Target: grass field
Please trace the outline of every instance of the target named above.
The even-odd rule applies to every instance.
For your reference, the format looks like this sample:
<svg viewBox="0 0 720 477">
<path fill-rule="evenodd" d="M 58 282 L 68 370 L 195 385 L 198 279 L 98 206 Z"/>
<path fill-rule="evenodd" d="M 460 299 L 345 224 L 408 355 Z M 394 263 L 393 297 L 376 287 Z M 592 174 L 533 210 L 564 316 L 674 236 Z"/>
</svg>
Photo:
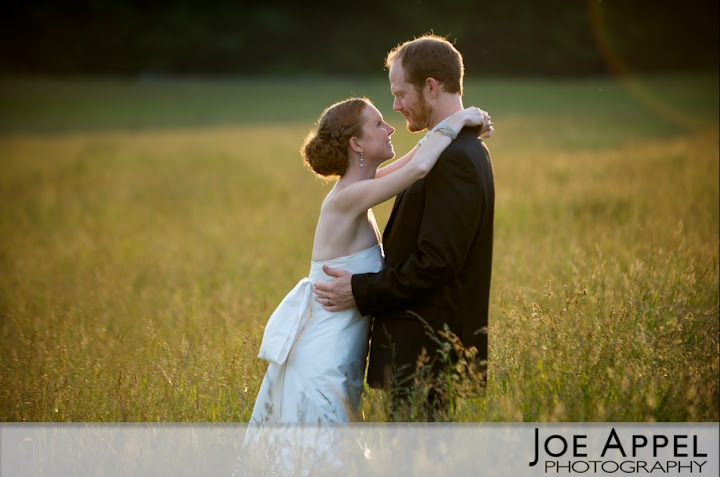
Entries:
<svg viewBox="0 0 720 477">
<path fill-rule="evenodd" d="M 150 79 L 146 80 L 3 78 L 0 87 L 0 421 L 247 421 L 266 366 L 256 356 L 265 322 L 277 303 L 308 271 L 313 234 L 320 203 L 331 185 L 315 178 L 302 164 L 297 150 L 322 108 L 349 95 L 369 95 L 398 130 L 393 138 L 397 152 L 407 150 L 416 140 L 393 113 L 385 79 L 354 80 Z M 628 84 L 611 80 L 467 80 L 465 104 L 476 104 L 491 112 L 497 133 L 488 142 L 495 166 L 497 197 L 490 333 L 490 371 L 486 398 L 462 400 L 454 421 L 719 421 L 719 241 L 718 78 L 714 75 L 637 78 Z M 368 390 L 363 404 L 366 421 L 384 421 L 384 395 Z M 390 201 L 374 209 L 382 228 L 390 212 Z"/>
</svg>

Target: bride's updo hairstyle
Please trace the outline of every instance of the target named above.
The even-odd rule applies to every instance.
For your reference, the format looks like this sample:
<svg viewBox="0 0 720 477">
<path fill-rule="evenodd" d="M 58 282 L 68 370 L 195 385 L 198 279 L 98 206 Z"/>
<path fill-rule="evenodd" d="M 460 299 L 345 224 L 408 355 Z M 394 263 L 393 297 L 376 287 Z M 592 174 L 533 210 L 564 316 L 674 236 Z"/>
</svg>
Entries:
<svg viewBox="0 0 720 477">
<path fill-rule="evenodd" d="M 319 176 L 327 177 L 342 176 L 346 171 L 348 164 L 348 155 L 349 141 L 352 136 L 360 137 L 364 120 L 363 112 L 366 106 L 373 103 L 368 98 L 351 98 L 332 105 L 325 109 L 318 120 L 316 130 L 309 133 L 301 149 L 304 162 Z"/>
</svg>

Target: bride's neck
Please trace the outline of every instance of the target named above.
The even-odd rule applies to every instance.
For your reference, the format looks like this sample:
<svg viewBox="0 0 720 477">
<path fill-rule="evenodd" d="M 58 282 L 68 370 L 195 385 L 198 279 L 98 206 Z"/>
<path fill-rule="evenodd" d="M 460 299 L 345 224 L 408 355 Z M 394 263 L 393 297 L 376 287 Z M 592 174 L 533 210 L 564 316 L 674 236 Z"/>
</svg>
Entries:
<svg viewBox="0 0 720 477">
<path fill-rule="evenodd" d="M 352 162 L 348 167 L 345 173 L 337 182 L 344 185 L 363 180 L 374 179 L 377 171 L 377 166 L 369 166 L 365 163 L 362 167 L 358 164 Z"/>
</svg>

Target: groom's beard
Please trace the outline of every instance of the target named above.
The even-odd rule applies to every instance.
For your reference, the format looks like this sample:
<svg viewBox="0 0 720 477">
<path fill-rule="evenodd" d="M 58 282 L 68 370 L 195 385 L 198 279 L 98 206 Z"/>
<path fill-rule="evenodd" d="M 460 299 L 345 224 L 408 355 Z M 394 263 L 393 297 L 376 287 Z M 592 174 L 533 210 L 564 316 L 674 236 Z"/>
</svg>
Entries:
<svg viewBox="0 0 720 477">
<path fill-rule="evenodd" d="M 407 129 L 411 132 L 417 132 L 428 128 L 429 123 L 429 119 L 432 115 L 432 111 L 428 105 L 421 91 L 418 91 L 418 98 L 416 107 L 411 111 L 411 115 L 407 119 Z"/>
</svg>

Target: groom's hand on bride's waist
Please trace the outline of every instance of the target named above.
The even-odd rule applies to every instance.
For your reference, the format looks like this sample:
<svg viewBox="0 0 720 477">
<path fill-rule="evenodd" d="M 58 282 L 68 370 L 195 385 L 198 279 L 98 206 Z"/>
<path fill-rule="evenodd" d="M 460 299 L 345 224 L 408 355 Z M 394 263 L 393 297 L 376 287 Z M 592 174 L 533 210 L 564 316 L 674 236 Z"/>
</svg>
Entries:
<svg viewBox="0 0 720 477">
<path fill-rule="evenodd" d="M 313 283 L 313 291 L 316 295 L 315 300 L 323 305 L 323 308 L 329 311 L 340 311 L 352 308 L 356 306 L 355 300 L 352 291 L 351 279 L 352 274 L 345 270 L 331 268 L 327 266 L 323 266 L 323 271 L 329 276 L 334 278 L 333 280 Z"/>
</svg>

